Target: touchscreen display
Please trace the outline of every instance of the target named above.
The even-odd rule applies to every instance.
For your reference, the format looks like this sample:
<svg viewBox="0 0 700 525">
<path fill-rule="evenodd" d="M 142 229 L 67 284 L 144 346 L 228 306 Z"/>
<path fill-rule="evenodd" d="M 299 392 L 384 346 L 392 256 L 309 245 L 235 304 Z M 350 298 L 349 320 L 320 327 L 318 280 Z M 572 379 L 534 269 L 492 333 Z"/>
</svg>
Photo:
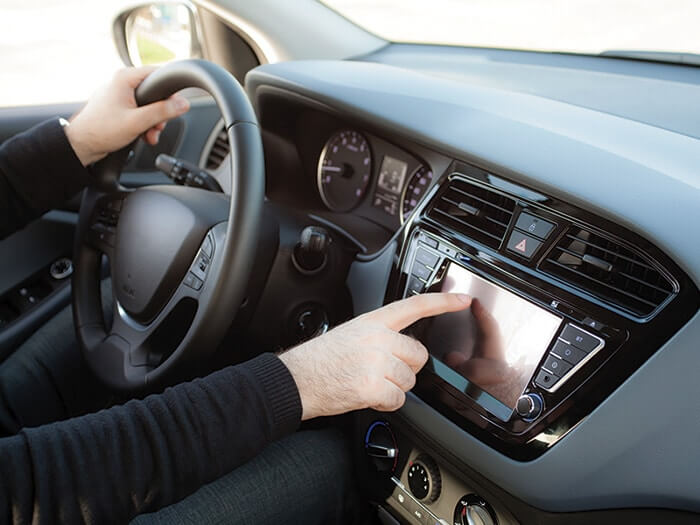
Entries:
<svg viewBox="0 0 700 525">
<path fill-rule="evenodd" d="M 562 319 L 541 308 L 455 264 L 450 264 L 442 280 L 432 290 L 437 291 L 466 293 L 473 298 L 471 307 L 464 311 L 445 314 L 424 320 L 416 328 L 416 334 L 430 352 L 434 372 L 456 388 L 468 395 L 500 419 L 507 421 L 557 330 Z"/>
</svg>

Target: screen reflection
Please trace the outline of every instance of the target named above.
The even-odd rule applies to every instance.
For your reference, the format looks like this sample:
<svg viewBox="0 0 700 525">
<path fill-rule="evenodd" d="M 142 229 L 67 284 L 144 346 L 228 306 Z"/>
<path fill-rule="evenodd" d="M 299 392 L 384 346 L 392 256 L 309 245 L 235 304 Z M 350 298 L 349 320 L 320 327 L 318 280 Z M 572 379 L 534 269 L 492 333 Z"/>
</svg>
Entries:
<svg viewBox="0 0 700 525">
<path fill-rule="evenodd" d="M 508 407 L 507 415 L 509 416 L 561 323 L 560 318 L 504 289 L 496 286 L 456 264 L 451 263 L 439 287 L 440 291 L 466 293 L 473 298 L 471 307 L 464 311 L 440 315 L 426 321 L 421 328 L 419 337 L 423 341 L 433 357 Z M 449 380 L 455 374 L 440 374 L 455 386 L 463 390 L 466 382 Z"/>
</svg>

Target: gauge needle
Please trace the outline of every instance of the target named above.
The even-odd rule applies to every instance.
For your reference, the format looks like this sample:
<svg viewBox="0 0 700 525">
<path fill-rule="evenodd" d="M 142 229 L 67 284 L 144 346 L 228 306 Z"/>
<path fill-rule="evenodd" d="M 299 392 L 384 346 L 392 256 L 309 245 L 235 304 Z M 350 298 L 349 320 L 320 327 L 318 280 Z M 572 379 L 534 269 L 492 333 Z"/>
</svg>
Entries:
<svg viewBox="0 0 700 525">
<path fill-rule="evenodd" d="M 340 172 L 342 169 L 342 167 L 336 166 L 324 166 L 321 168 L 322 170 L 323 171 Z"/>
</svg>

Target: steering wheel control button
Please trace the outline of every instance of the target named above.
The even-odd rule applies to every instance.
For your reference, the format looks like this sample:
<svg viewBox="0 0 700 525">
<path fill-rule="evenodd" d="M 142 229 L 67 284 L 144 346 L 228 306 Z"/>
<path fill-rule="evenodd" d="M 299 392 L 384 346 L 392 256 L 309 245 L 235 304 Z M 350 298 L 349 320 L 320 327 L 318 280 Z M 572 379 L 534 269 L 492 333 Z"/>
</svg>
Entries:
<svg viewBox="0 0 700 525">
<path fill-rule="evenodd" d="M 560 338 L 583 351 L 589 353 L 603 346 L 603 339 L 588 333 L 573 325 L 567 324 L 561 333 Z"/>
<path fill-rule="evenodd" d="M 535 393 L 529 393 L 521 396 L 516 403 L 516 412 L 523 420 L 530 421 L 537 419 L 541 415 L 543 408 L 543 402 L 541 397 Z"/>
<path fill-rule="evenodd" d="M 559 377 L 563 377 L 572 367 L 572 365 L 550 353 L 547 358 L 543 366 L 544 369 L 550 372 Z"/>
<path fill-rule="evenodd" d="M 200 290 L 204 282 L 201 280 L 191 272 L 188 272 L 184 280 L 184 284 L 189 287 L 195 290 Z"/>
<path fill-rule="evenodd" d="M 202 251 L 210 260 L 213 256 L 214 248 L 212 240 L 210 236 L 207 236 L 204 241 L 202 245 Z"/>
<path fill-rule="evenodd" d="M 555 225 L 552 223 L 525 212 L 522 212 L 519 216 L 515 226 L 518 229 L 541 239 L 546 239 L 553 229 Z"/>
<path fill-rule="evenodd" d="M 534 254 L 542 244 L 542 242 L 536 238 L 513 229 L 507 244 L 507 249 L 512 252 L 522 256 L 528 259 L 532 258 Z"/>
<path fill-rule="evenodd" d="M 555 344 L 551 351 L 551 353 L 557 356 L 572 365 L 576 365 L 588 355 L 587 353 L 559 339 Z"/>
<path fill-rule="evenodd" d="M 422 248 L 418 248 L 416 252 L 415 261 L 417 263 L 419 263 L 434 269 L 437 265 L 439 261 L 439 255 Z"/>
<path fill-rule="evenodd" d="M 541 369 L 538 374 L 535 380 L 535 384 L 546 390 L 550 390 L 559 380 L 559 377 L 545 370 Z"/>
<path fill-rule="evenodd" d="M 197 277 L 203 281 L 205 280 L 208 267 L 209 263 L 209 260 L 204 253 L 200 253 L 196 259 L 191 271 Z"/>
</svg>

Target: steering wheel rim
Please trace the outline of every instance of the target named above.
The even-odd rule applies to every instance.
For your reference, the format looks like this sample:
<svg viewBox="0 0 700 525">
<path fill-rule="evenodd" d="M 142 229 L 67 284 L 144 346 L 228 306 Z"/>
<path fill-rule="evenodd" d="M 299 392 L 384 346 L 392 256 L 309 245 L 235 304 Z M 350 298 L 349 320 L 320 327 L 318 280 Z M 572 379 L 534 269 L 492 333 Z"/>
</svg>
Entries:
<svg viewBox="0 0 700 525">
<path fill-rule="evenodd" d="M 232 321 L 242 301 L 254 261 L 256 229 L 261 213 L 264 195 L 264 163 L 262 143 L 255 113 L 244 90 L 232 75 L 219 66 L 203 60 L 185 60 L 165 65 L 148 76 L 136 90 L 137 104 L 142 105 L 166 98 L 185 87 L 198 87 L 212 95 L 222 114 L 231 147 L 231 196 L 177 186 L 152 186 L 129 191 L 119 185 L 119 176 L 130 150 L 130 146 L 111 154 L 94 166 L 95 183 L 84 191 L 76 236 L 73 282 L 73 312 L 78 341 L 89 366 L 106 385 L 119 390 L 134 391 L 168 378 L 214 350 Z M 115 309 L 111 325 L 105 321 L 101 305 L 99 280 L 102 255 L 109 256 Z M 201 278 L 199 288 L 190 275 Z"/>
</svg>

